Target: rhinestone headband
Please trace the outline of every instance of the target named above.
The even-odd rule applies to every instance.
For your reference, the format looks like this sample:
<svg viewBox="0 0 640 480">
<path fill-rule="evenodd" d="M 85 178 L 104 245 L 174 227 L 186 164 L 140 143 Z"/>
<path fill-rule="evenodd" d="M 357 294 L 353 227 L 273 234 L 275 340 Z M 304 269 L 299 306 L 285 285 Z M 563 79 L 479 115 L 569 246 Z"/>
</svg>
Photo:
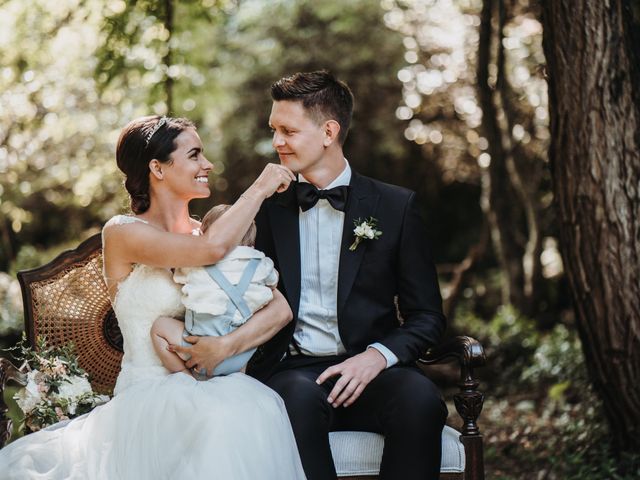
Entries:
<svg viewBox="0 0 640 480">
<path fill-rule="evenodd" d="M 158 122 L 153 128 L 147 135 L 145 138 L 145 142 L 147 147 L 148 147 L 150 141 L 160 128 L 168 122 L 168 120 L 166 116 L 162 116 L 159 120 Z"/>
</svg>

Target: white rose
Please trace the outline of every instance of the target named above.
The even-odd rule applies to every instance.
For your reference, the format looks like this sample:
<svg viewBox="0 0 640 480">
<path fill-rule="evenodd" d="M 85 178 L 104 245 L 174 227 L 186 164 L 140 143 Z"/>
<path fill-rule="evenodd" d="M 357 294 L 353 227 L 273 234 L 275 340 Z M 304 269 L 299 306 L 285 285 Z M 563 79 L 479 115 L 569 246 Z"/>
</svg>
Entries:
<svg viewBox="0 0 640 480">
<path fill-rule="evenodd" d="M 91 385 L 85 377 L 79 376 L 74 376 L 68 377 L 68 382 L 62 382 L 58 389 L 58 397 L 71 401 L 79 397 L 88 392 L 92 392 Z"/>
<path fill-rule="evenodd" d="M 369 239 L 373 239 L 375 235 L 374 232 L 374 230 L 367 224 L 366 223 L 363 230 L 364 232 L 364 236 L 368 238 Z"/>
<path fill-rule="evenodd" d="M 359 225 L 354 229 L 354 233 L 357 237 L 361 237 L 365 236 L 365 228 L 363 225 Z"/>
<path fill-rule="evenodd" d="M 41 402 L 42 397 L 36 378 L 40 372 L 37 370 L 32 370 L 27 375 L 27 385 L 16 393 L 14 397 L 18 405 L 24 413 L 28 413 L 35 408 L 37 404 Z"/>
</svg>

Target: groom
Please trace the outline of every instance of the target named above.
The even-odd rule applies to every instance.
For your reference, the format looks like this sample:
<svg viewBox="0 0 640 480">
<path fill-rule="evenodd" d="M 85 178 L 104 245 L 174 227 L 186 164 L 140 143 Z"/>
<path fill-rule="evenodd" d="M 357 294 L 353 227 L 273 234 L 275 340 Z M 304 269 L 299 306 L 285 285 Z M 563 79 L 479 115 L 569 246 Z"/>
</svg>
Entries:
<svg viewBox="0 0 640 480">
<path fill-rule="evenodd" d="M 442 429 L 448 412 L 435 385 L 413 364 L 420 354 L 440 340 L 445 324 L 435 269 L 428 248 L 423 224 L 419 218 L 414 192 L 358 175 L 344 157 L 342 147 L 347 136 L 354 100 L 348 87 L 324 70 L 285 77 L 270 87 L 273 102 L 269 124 L 273 131 L 273 143 L 282 164 L 298 174 L 298 182 L 285 192 L 266 201 L 256 218 L 257 232 L 256 247 L 273 259 L 281 276 L 279 288 L 287 298 L 295 319 L 259 350 L 250 363 L 250 372 L 280 394 L 286 405 L 308 480 L 337 478 L 328 440 L 329 431 L 346 430 L 379 432 L 386 437 L 380 474 L 382 479 L 435 479 L 439 477 Z"/>
</svg>

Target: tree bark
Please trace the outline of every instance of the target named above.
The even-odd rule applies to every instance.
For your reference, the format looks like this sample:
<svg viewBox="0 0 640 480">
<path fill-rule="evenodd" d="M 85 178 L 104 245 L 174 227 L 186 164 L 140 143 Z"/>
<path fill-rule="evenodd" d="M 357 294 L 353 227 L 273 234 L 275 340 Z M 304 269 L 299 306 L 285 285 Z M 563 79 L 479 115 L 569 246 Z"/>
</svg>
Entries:
<svg viewBox="0 0 640 480">
<path fill-rule="evenodd" d="M 544 48 L 547 59 L 551 124 L 550 157 L 556 206 L 560 224 L 562 254 L 570 283 L 576 316 L 587 364 L 594 386 L 602 399 L 614 442 L 614 451 L 640 452 L 640 79 L 637 47 L 637 22 L 634 18 L 630 0 L 591 1 L 587 0 L 546 0 L 543 4 Z"/>
</svg>

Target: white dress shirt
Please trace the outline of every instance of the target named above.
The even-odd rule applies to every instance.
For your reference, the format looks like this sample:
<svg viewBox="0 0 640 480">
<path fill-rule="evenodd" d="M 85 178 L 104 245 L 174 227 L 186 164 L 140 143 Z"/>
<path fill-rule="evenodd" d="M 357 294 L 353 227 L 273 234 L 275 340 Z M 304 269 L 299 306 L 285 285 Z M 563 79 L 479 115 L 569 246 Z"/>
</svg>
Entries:
<svg viewBox="0 0 640 480">
<path fill-rule="evenodd" d="M 338 328 L 337 307 L 338 274 L 345 213 L 334 209 L 326 199 L 319 199 L 315 206 L 304 212 L 300 209 L 299 219 L 301 279 L 300 302 L 297 321 L 293 338 L 303 354 L 315 356 L 343 355 L 346 351 L 341 339 Z M 326 189 L 349 184 L 351 179 L 351 169 L 345 158 L 345 167 L 341 174 L 328 185 Z M 389 349 L 378 343 L 369 346 L 377 349 L 387 359 L 387 367 L 394 365 L 399 360 Z M 308 182 L 303 176 L 299 175 L 299 182 Z M 296 354 L 295 348 L 291 347 L 289 352 Z"/>
</svg>

